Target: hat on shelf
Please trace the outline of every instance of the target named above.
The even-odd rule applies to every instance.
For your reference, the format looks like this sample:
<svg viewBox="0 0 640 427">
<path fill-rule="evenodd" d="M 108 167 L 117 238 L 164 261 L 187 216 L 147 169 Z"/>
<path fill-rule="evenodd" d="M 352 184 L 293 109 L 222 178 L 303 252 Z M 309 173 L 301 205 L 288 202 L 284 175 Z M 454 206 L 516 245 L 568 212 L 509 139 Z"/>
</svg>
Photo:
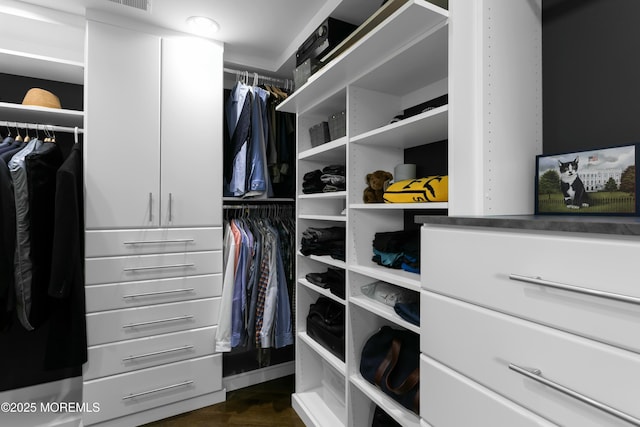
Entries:
<svg viewBox="0 0 640 427">
<path fill-rule="evenodd" d="M 26 94 L 22 102 L 23 105 L 27 105 L 44 107 L 61 109 L 60 99 L 57 96 L 50 92 L 40 88 L 30 88 Z"/>
</svg>

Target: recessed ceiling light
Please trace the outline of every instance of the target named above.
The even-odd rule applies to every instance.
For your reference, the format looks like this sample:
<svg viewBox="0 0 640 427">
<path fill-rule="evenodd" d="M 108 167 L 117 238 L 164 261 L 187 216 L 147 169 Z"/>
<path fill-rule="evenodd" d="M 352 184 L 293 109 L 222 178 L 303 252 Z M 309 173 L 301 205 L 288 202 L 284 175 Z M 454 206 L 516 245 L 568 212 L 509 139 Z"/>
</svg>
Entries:
<svg viewBox="0 0 640 427">
<path fill-rule="evenodd" d="M 210 18 L 202 16 L 192 16 L 187 19 L 187 23 L 190 28 L 195 32 L 199 34 L 210 34 L 219 31 L 220 26 L 217 22 Z"/>
</svg>

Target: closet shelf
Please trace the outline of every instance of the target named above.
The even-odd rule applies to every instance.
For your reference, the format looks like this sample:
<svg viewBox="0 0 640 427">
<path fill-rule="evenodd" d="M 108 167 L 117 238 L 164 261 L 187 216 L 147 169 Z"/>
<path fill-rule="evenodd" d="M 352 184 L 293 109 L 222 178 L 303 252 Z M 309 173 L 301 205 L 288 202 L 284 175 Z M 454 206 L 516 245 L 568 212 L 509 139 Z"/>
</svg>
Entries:
<svg viewBox="0 0 640 427">
<path fill-rule="evenodd" d="M 8 74 L 24 76 L 42 79 L 83 85 L 84 79 L 84 64 L 80 62 L 22 52 L 0 48 L 0 72 Z"/>
<path fill-rule="evenodd" d="M 300 199 L 335 199 L 346 198 L 346 191 L 340 191 L 338 192 L 317 193 L 307 194 L 301 194 L 297 197 Z"/>
<path fill-rule="evenodd" d="M 401 327 L 411 331 L 419 335 L 420 333 L 420 326 L 418 326 L 406 321 L 396 314 L 393 308 L 384 304 L 378 302 L 364 295 L 358 295 L 349 297 L 349 302 L 377 315 L 392 322 Z"/>
<path fill-rule="evenodd" d="M 364 71 L 370 70 L 378 64 L 386 62 L 380 58 L 381 52 L 389 52 L 391 57 L 404 46 L 437 25 L 447 20 L 449 12 L 424 0 L 410 0 L 335 59 L 331 61 L 315 74 L 299 89 L 278 106 L 279 111 L 294 113 L 303 112 L 320 100 L 326 98 L 326 94 L 331 94 L 336 92 L 361 76 Z"/>
<path fill-rule="evenodd" d="M 299 332 L 298 336 L 301 340 L 321 357 L 329 363 L 335 370 L 339 372 L 343 375 L 346 375 L 347 368 L 344 362 L 336 357 L 319 343 L 304 332 Z"/>
<path fill-rule="evenodd" d="M 346 220 L 346 216 L 344 215 L 333 215 L 311 214 L 300 214 L 299 217 L 300 219 L 313 220 L 328 221 L 341 222 L 345 222 Z"/>
<path fill-rule="evenodd" d="M 343 305 L 347 303 L 342 299 L 334 294 L 328 289 L 322 288 L 319 286 L 313 284 L 304 278 L 300 278 L 298 281 L 300 284 L 314 291 Z"/>
<path fill-rule="evenodd" d="M 420 275 L 402 270 L 396 269 L 392 269 L 375 265 L 368 266 L 358 265 L 349 265 L 349 270 L 372 278 L 377 280 L 381 280 L 410 290 L 418 292 L 421 288 Z"/>
<path fill-rule="evenodd" d="M 298 253 L 299 256 L 304 257 L 323 263 L 334 267 L 346 269 L 346 262 L 332 258 L 330 256 L 326 255 L 323 256 L 313 255 L 306 256 L 299 252 Z"/>
<path fill-rule="evenodd" d="M 292 406 L 303 419 L 306 425 L 339 427 L 345 427 L 345 424 L 336 416 L 325 402 L 322 395 L 324 391 L 322 386 L 302 393 L 294 393 L 292 396 Z"/>
<path fill-rule="evenodd" d="M 368 382 L 359 373 L 351 376 L 349 381 L 355 386 L 373 402 L 380 407 L 404 427 L 420 427 L 420 422 L 419 417 L 405 408 Z"/>
<path fill-rule="evenodd" d="M 15 121 L 19 123 L 33 123 L 47 125 L 52 125 L 78 127 L 82 128 L 84 120 L 84 111 L 60 109 L 1 102 L 0 103 L 0 119 L 7 121 Z"/>
<path fill-rule="evenodd" d="M 346 136 L 341 138 L 337 139 L 318 146 L 300 153 L 298 158 L 301 160 L 326 161 L 333 162 L 340 161 L 344 162 L 346 151 L 346 144 L 347 140 Z"/>
<path fill-rule="evenodd" d="M 372 146 L 382 146 L 392 148 L 400 148 L 405 149 L 440 141 L 448 139 L 448 105 L 444 105 L 398 122 L 352 137 L 349 142 L 360 144 L 364 144 Z"/>
<path fill-rule="evenodd" d="M 414 210 L 421 210 L 448 209 L 448 202 L 427 202 L 425 203 L 370 203 L 366 204 L 362 203 L 349 205 L 350 209 L 369 210 L 403 210 L 407 209 Z"/>
</svg>

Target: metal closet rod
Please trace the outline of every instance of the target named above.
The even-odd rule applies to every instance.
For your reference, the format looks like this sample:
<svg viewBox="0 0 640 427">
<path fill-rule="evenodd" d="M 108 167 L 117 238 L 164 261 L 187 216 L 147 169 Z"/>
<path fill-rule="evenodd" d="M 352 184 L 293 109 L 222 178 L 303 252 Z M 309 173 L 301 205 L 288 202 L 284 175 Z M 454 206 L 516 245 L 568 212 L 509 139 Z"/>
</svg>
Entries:
<svg viewBox="0 0 640 427">
<path fill-rule="evenodd" d="M 230 74 L 234 74 L 241 77 L 249 78 L 256 77 L 260 80 L 267 81 L 278 84 L 282 86 L 293 87 L 293 82 L 289 79 L 285 79 L 268 76 L 262 75 L 258 73 L 228 68 L 224 67 L 224 72 Z"/>
<path fill-rule="evenodd" d="M 15 121 L 0 121 L 0 126 L 7 127 L 10 129 L 13 128 L 30 129 L 37 130 L 61 132 L 74 133 L 84 133 L 84 129 L 76 127 L 67 127 L 52 125 L 48 125 L 32 123 L 28 123 Z"/>
</svg>

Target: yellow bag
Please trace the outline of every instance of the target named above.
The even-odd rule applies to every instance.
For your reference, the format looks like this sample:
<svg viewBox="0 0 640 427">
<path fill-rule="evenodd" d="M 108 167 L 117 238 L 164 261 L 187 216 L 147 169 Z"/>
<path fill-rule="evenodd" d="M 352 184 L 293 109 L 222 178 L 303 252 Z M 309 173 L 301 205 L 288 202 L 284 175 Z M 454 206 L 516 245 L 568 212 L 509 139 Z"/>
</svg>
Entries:
<svg viewBox="0 0 640 427">
<path fill-rule="evenodd" d="M 392 184 L 384 191 L 384 203 L 410 203 L 433 202 L 444 202 L 448 201 L 448 176 L 431 176 L 423 178 L 399 181 Z"/>
</svg>

